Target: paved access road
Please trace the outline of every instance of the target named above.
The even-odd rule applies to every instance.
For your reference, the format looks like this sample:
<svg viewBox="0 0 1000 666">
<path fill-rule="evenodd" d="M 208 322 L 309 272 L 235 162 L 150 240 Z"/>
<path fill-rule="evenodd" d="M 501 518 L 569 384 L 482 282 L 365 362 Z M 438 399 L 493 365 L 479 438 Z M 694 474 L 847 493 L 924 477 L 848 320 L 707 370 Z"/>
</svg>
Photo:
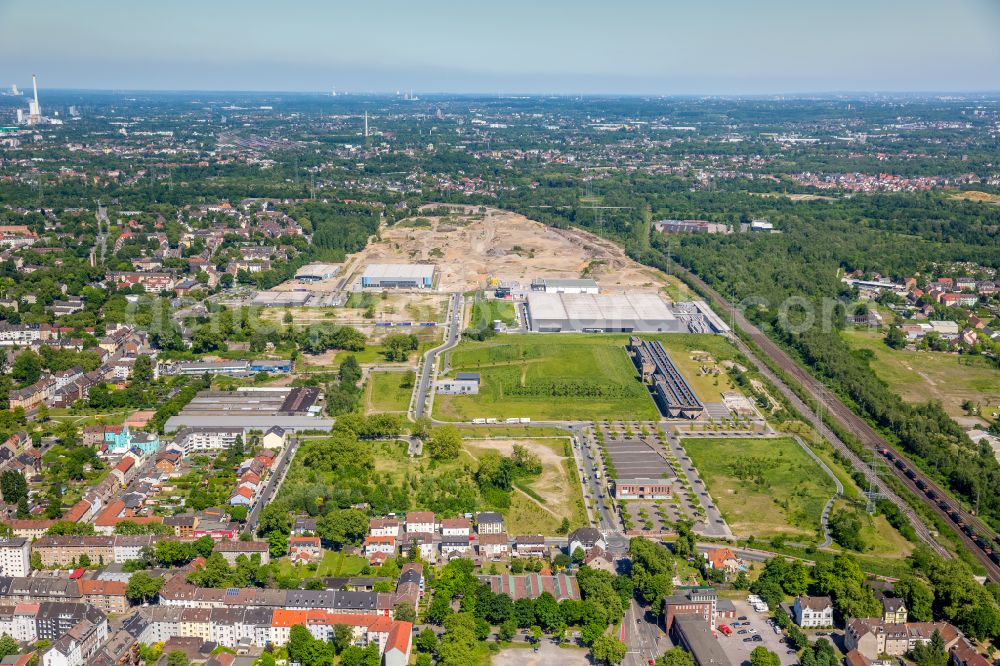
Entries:
<svg viewBox="0 0 1000 666">
<path fill-rule="evenodd" d="M 417 384 L 413 410 L 415 418 L 419 418 L 425 415 L 429 394 L 432 389 L 437 355 L 457 345 L 461 337 L 462 315 L 464 300 L 461 294 L 453 294 L 450 298 L 446 324 L 445 340 L 442 344 L 426 352 L 423 357 Z"/>
<path fill-rule="evenodd" d="M 628 546 L 629 539 L 623 534 L 621 523 L 612 510 L 610 492 L 606 485 L 606 470 L 603 463 L 601 452 L 594 437 L 592 428 L 587 424 L 573 424 L 567 428 L 574 436 L 577 443 L 573 450 L 577 468 L 585 494 L 585 501 L 591 509 L 591 520 L 596 515 L 597 525 L 608 543 L 609 549 L 615 552 L 623 552 Z M 601 479 L 597 478 L 599 472 Z"/>
<path fill-rule="evenodd" d="M 561 647 L 548 638 L 542 638 L 537 654 L 531 647 L 519 646 L 505 649 L 493 656 L 491 662 L 493 666 L 588 666 L 592 663 L 589 657 L 589 651 L 582 649 L 573 649 Z"/>
<path fill-rule="evenodd" d="M 667 446 L 677 459 L 681 469 L 675 471 L 686 476 L 691 483 L 693 489 L 698 495 L 699 501 L 705 511 L 706 521 L 703 526 L 695 525 L 693 532 L 711 537 L 734 538 L 733 534 L 711 496 L 698 471 L 681 445 L 678 437 L 668 428 L 663 428 L 666 433 Z"/>
<path fill-rule="evenodd" d="M 663 655 L 673 645 L 659 624 L 660 617 L 649 610 L 639 605 L 636 600 L 632 599 L 624 617 L 622 626 L 625 636 L 624 641 L 627 647 L 626 657 L 623 663 L 627 666 L 648 666 L 649 661 Z"/>
</svg>

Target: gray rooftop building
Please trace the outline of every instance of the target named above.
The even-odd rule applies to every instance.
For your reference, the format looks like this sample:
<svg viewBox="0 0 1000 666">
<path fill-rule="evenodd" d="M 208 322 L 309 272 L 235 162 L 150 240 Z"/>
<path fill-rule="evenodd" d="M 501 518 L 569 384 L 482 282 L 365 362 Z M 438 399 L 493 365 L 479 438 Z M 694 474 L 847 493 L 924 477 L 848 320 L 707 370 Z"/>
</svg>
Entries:
<svg viewBox="0 0 1000 666">
<path fill-rule="evenodd" d="M 529 326 L 533 332 L 681 332 L 687 330 L 662 299 L 655 294 L 620 294 L 556 293 L 533 291 L 527 295 L 527 306 Z"/>
<path fill-rule="evenodd" d="M 330 431 L 334 420 L 320 417 L 319 389 L 308 387 L 290 388 L 246 388 L 235 391 L 201 391 L 179 414 L 168 419 L 164 431 L 169 433 L 186 428 L 202 429 L 207 428 L 229 430 L 233 429 L 266 431 L 275 426 L 289 432 L 312 430 Z"/>
<path fill-rule="evenodd" d="M 600 291 L 597 282 L 592 279 L 582 278 L 539 278 L 532 281 L 530 290 L 548 293 L 581 293 L 596 294 Z"/>
<path fill-rule="evenodd" d="M 675 617 L 671 630 L 676 643 L 691 654 L 696 666 L 731 666 L 731 662 L 720 645 L 710 626 L 700 614 L 680 614 Z"/>
<path fill-rule="evenodd" d="M 289 432 L 298 432 L 314 430 L 321 431 L 330 431 L 334 423 L 333 419 L 305 415 L 301 416 L 277 415 L 205 415 L 187 414 L 183 413 L 168 419 L 164 427 L 165 432 L 169 433 L 186 428 L 207 428 L 257 430 L 264 431 L 272 426 L 277 425 Z"/>
<path fill-rule="evenodd" d="M 432 288 L 437 267 L 432 264 L 371 264 L 366 267 L 362 276 L 361 283 L 363 288 Z"/>
</svg>

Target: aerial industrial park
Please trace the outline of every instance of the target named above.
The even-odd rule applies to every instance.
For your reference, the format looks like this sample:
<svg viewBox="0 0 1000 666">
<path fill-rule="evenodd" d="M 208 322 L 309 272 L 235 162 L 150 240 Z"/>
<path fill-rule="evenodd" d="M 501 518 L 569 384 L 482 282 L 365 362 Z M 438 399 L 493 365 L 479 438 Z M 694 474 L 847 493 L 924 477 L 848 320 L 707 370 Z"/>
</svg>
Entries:
<svg viewBox="0 0 1000 666">
<path fill-rule="evenodd" d="M 783 8 L 770 0 L 711 8 L 647 2 L 589 13 L 559 0 L 528 7 L 351 6 L 328 2 L 272 8 L 181 1 L 108 13 L 65 2 L 40 17 L 22 2 L 0 6 L 0 251 L 0 662 L 10 666 L 990 666 L 1000 660 L 1000 110 L 995 12 L 976 0 L 900 13 L 880 6 Z"/>
</svg>

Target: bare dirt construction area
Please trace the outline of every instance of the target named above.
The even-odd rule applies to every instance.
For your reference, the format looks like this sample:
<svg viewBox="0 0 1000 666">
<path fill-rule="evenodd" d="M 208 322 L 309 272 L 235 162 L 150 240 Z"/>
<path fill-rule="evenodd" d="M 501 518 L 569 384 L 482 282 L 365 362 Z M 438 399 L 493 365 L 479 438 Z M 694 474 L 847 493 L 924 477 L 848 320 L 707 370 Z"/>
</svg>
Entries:
<svg viewBox="0 0 1000 666">
<path fill-rule="evenodd" d="M 290 279 L 274 287 L 269 291 L 280 292 L 305 291 L 313 293 L 330 293 L 336 291 L 341 280 L 340 276 L 328 279 L 315 281 L 303 281 L 295 279 Z"/>
<path fill-rule="evenodd" d="M 380 322 L 431 322 L 444 323 L 449 298 L 441 293 L 427 292 L 387 292 L 356 292 L 349 295 L 343 307 L 311 307 L 265 308 L 261 310 L 262 318 L 275 322 L 282 322 L 286 312 L 292 313 L 295 325 L 302 326 L 325 322 L 358 325 L 374 325 Z"/>
<path fill-rule="evenodd" d="M 346 263 L 356 273 L 368 264 L 432 262 L 437 265 L 440 273 L 439 290 L 448 292 L 467 291 L 483 288 L 490 278 L 526 286 L 535 278 L 588 277 L 595 279 L 604 290 L 612 292 L 659 292 L 668 276 L 633 261 L 615 244 L 583 231 L 548 227 L 519 214 L 488 208 L 484 210 L 458 206 L 452 215 L 408 218 L 382 230 L 381 240 L 370 243 L 363 251 L 350 257 Z"/>
<path fill-rule="evenodd" d="M 951 195 L 953 199 L 956 199 L 986 203 L 1000 204 L 1000 195 L 979 191 L 970 190 L 970 191 L 957 192 Z"/>
</svg>

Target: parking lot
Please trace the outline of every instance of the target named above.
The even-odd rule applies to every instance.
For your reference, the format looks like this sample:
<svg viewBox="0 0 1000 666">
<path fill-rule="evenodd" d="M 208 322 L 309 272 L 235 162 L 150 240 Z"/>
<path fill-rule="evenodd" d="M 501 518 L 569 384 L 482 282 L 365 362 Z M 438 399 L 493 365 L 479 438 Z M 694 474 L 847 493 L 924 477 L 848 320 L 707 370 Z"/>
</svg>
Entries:
<svg viewBox="0 0 1000 666">
<path fill-rule="evenodd" d="M 719 641 L 721 646 L 734 666 L 748 666 L 750 662 L 750 654 L 754 648 L 761 645 L 778 655 L 783 666 L 791 666 L 798 663 L 798 657 L 796 653 L 786 654 L 790 649 L 787 645 L 781 642 L 783 635 L 775 634 L 771 626 L 767 624 L 767 616 L 754 611 L 744 599 L 732 601 L 736 611 L 737 617 L 746 617 L 747 621 L 733 620 L 720 620 L 720 624 L 724 623 L 730 625 L 733 630 L 733 635 L 726 637 L 719 631 Z M 763 638 L 762 642 L 744 641 L 752 636 L 751 631 L 755 632 Z M 739 631 L 748 631 L 741 635 Z M 734 626 L 738 622 L 740 626 Z"/>
<path fill-rule="evenodd" d="M 658 452 L 652 443 L 640 438 L 620 439 L 607 438 L 605 442 L 605 446 L 620 480 L 661 480 L 666 483 L 672 483 L 677 475 L 664 457 Z"/>
</svg>

